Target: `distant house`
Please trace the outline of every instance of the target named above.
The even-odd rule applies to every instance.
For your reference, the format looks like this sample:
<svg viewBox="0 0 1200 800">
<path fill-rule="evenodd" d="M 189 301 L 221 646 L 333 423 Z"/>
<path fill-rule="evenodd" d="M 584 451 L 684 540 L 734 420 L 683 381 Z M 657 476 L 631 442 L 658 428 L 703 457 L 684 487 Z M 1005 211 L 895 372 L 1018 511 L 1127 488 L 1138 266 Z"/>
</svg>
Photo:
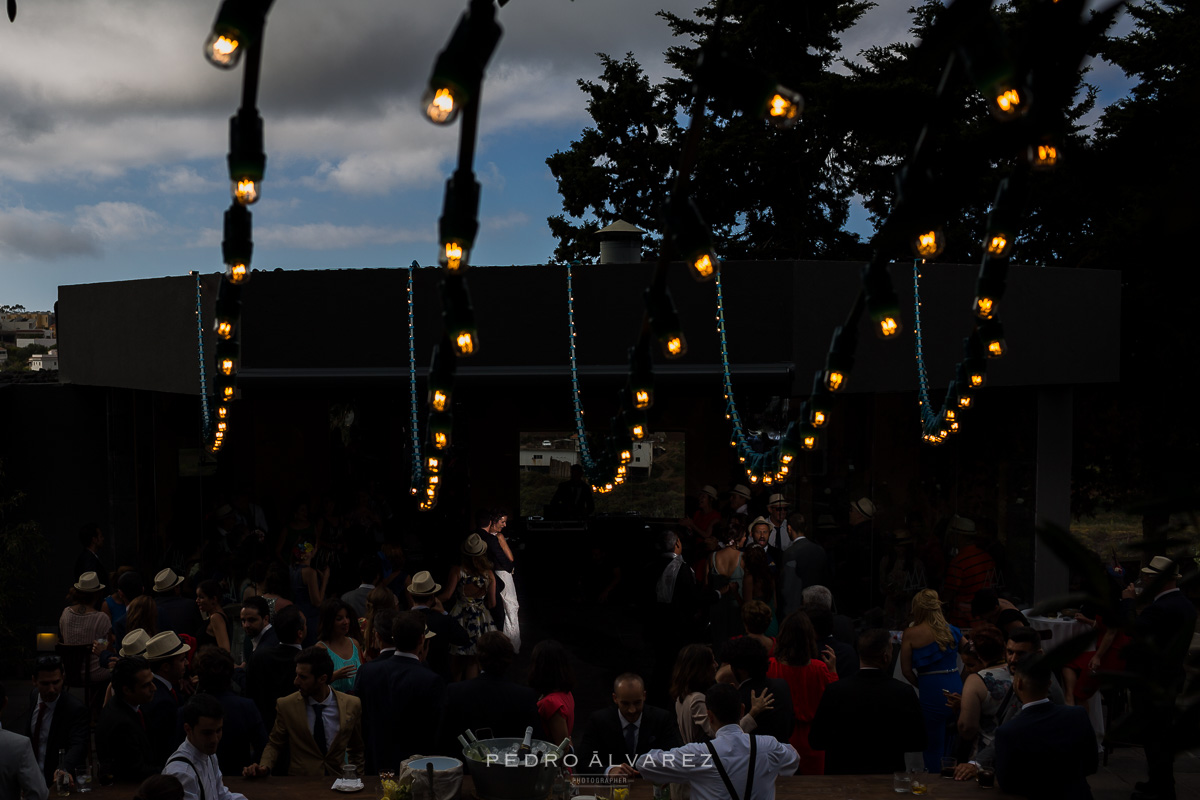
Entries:
<svg viewBox="0 0 1200 800">
<path fill-rule="evenodd" d="M 577 451 L 539 447 L 522 447 L 519 451 L 519 464 L 521 469 L 525 471 L 552 472 L 552 461 L 561 464 L 566 464 L 569 473 L 569 466 L 580 462 Z"/>
<path fill-rule="evenodd" d="M 56 371 L 59 369 L 59 357 L 57 349 L 52 349 L 48 353 L 31 355 L 29 360 L 30 370 L 35 371 L 51 370 Z"/>
<path fill-rule="evenodd" d="M 0 347 L 0 364 L 7 363 L 8 359 L 8 354 L 6 348 Z"/>
</svg>

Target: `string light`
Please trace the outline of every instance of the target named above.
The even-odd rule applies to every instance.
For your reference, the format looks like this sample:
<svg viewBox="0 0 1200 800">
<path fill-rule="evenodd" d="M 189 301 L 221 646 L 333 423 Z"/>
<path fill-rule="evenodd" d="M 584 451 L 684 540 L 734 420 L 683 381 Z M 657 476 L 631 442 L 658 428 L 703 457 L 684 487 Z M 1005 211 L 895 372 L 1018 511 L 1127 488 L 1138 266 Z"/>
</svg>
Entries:
<svg viewBox="0 0 1200 800">
<path fill-rule="evenodd" d="M 446 47 L 439 53 L 422 100 L 425 115 L 430 121 L 440 125 L 451 124 L 456 120 L 464 106 L 475 101 L 478 95 L 484 69 L 501 37 L 502 29 L 495 20 L 495 8 L 490 0 L 473 0 L 468 11 L 462 15 Z"/>
<path fill-rule="evenodd" d="M 208 441 L 212 428 L 212 416 L 208 395 L 204 345 L 204 326 L 202 302 L 202 283 L 200 273 L 195 271 L 191 273 L 195 279 L 195 295 L 196 301 L 195 312 L 197 324 L 197 339 L 199 378 L 199 388 L 201 411 L 201 442 Z M 225 419 L 228 409 L 223 405 L 218 407 L 218 412 L 221 419 Z"/>
</svg>

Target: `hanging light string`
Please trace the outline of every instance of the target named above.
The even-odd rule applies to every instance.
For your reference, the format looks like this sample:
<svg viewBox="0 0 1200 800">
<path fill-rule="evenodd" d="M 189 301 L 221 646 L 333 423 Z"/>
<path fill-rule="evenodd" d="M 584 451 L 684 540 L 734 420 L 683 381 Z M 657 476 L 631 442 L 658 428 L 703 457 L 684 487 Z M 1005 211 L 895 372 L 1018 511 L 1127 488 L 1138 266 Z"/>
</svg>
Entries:
<svg viewBox="0 0 1200 800">
<path fill-rule="evenodd" d="M 579 383 L 576 340 L 577 334 L 575 318 L 572 266 L 568 261 L 566 266 L 568 309 L 569 345 L 573 408 L 579 452 L 585 473 L 591 475 L 596 472 L 597 466 L 591 454 L 586 431 Z"/>
<path fill-rule="evenodd" d="M 417 378 L 415 362 L 415 326 L 414 303 L 414 277 L 416 261 L 408 268 L 407 289 L 408 341 L 410 380 L 410 401 L 411 419 L 410 434 L 412 454 L 411 489 L 413 494 L 417 494 L 417 486 L 422 481 L 423 465 L 421 448 L 417 392 Z"/>
<path fill-rule="evenodd" d="M 921 315 L 920 282 L 922 259 L 913 259 L 914 319 L 914 335 L 916 345 L 915 349 L 919 381 L 919 401 L 923 426 L 927 426 L 936 421 L 937 415 L 932 410 L 929 394 L 929 379 L 923 349 L 923 340 Z"/>
<path fill-rule="evenodd" d="M 196 297 L 196 309 L 198 361 L 201 414 L 201 441 L 206 443 L 212 431 L 211 409 L 208 394 L 206 365 L 204 343 L 204 323 L 202 305 L 202 281 L 199 271 L 193 271 L 191 274 L 195 277 Z"/>
</svg>

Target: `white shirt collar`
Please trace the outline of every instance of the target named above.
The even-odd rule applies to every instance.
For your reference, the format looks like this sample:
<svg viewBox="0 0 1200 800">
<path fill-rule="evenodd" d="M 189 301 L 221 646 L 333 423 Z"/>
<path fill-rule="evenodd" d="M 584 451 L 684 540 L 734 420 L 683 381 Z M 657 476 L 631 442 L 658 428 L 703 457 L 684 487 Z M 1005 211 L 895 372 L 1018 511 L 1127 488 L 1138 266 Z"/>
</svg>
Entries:
<svg viewBox="0 0 1200 800">
<path fill-rule="evenodd" d="M 336 702 L 334 698 L 334 690 L 330 689 L 324 701 L 319 701 L 314 698 L 308 698 L 308 705 L 325 707 L 331 704 L 336 706 Z"/>
<path fill-rule="evenodd" d="M 156 672 L 153 672 L 153 677 L 159 682 L 163 685 L 170 690 L 175 689 L 171 682 L 166 679 Z"/>
<path fill-rule="evenodd" d="M 1042 699 L 1033 701 L 1026 703 L 1021 706 L 1021 710 L 1024 710 L 1034 706 L 1035 706 L 1052 702 L 1048 697 Z"/>
<path fill-rule="evenodd" d="M 375 584 L 371 584 L 363 583 L 365 584 L 360 584 L 359 589 L 361 589 L 365 588 L 370 590 L 375 588 Z"/>
<path fill-rule="evenodd" d="M 408 652 L 396 650 L 394 657 L 402 657 L 411 659 L 419 662 L 419 658 L 416 654 Z"/>
<path fill-rule="evenodd" d="M 715 733 L 714 738 L 724 735 L 740 735 L 743 733 L 738 724 L 727 724 L 729 725 L 724 725 L 717 729 Z"/>
<path fill-rule="evenodd" d="M 49 703 L 45 703 L 46 707 L 49 712 L 53 713 L 53 712 L 62 696 L 61 693 L 54 701 Z M 39 694 L 38 697 L 38 704 L 44 703 Z M 64 689 L 65 692 L 65 686 Z"/>
<path fill-rule="evenodd" d="M 1168 594 L 1175 592 L 1179 592 L 1181 590 L 1177 587 L 1162 592 L 1155 596 L 1154 601 L 1156 601 Z"/>
</svg>

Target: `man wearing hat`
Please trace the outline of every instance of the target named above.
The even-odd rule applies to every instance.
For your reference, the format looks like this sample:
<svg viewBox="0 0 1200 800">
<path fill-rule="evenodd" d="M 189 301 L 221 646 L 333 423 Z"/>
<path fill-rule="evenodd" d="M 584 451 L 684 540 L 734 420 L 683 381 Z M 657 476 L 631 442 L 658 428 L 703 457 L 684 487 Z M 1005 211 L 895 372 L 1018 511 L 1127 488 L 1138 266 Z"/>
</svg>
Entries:
<svg viewBox="0 0 1200 800">
<path fill-rule="evenodd" d="M 768 540 L 767 550 L 773 561 L 778 564 L 782 562 L 782 553 L 791 545 L 791 538 L 788 531 L 787 514 L 792 505 L 781 493 L 772 493 L 769 498 L 767 507 L 771 529 Z"/>
<path fill-rule="evenodd" d="M 764 551 L 772 576 L 777 572 L 777 563 L 768 546 L 772 528 L 770 521 L 761 516 L 754 519 L 749 526 L 749 535 L 746 547 L 757 547 Z"/>
<path fill-rule="evenodd" d="M 736 515 L 740 514 L 749 515 L 749 504 L 751 497 L 750 489 L 744 485 L 738 484 L 730 491 L 730 506 L 733 514 Z"/>
<path fill-rule="evenodd" d="M 1177 580 L 1182 577 L 1175 562 L 1163 556 L 1155 556 L 1141 571 L 1141 582 L 1155 593 L 1152 601 L 1136 615 L 1134 640 L 1125 651 L 1128 670 L 1144 678 L 1134 689 L 1132 695 L 1133 712 L 1142 724 L 1148 781 L 1136 783 L 1132 800 L 1173 800 L 1176 796 L 1173 769 L 1174 756 L 1173 739 L 1182 732 L 1173 730 L 1175 699 L 1184 679 L 1184 664 L 1196 625 L 1197 613 L 1194 604 L 1178 589 Z M 1122 593 L 1124 613 L 1132 614 L 1138 598 L 1138 589 L 1131 583 Z"/>
<path fill-rule="evenodd" d="M 156 763 L 164 763 L 179 744 L 177 733 L 177 717 L 179 708 L 186 699 L 178 688 L 187 671 L 190 646 L 182 641 L 176 633 L 168 630 L 150 638 L 146 643 L 145 657 L 154 673 L 155 689 L 154 697 L 143 709 L 147 731 Z"/>
<path fill-rule="evenodd" d="M 359 697 L 363 700 L 363 729 L 367 752 L 367 763 L 382 771 L 398 771 L 401 762 L 415 754 L 427 752 L 436 722 L 441 716 L 446 682 L 423 663 L 429 642 L 438 638 L 426 625 L 422 614 L 411 611 L 400 611 L 391 625 L 396 654 L 387 659 L 388 685 L 384 703 L 372 703 L 369 692 Z M 409 724 L 395 724 L 399 720 L 406 720 Z"/>
<path fill-rule="evenodd" d="M 184 578 L 177 575 L 171 568 L 165 568 L 156 574 L 153 586 L 158 613 L 159 630 L 172 631 L 194 637 L 199 629 L 202 621 L 199 610 L 194 600 L 182 597 L 180 588 L 184 582 Z"/>
<path fill-rule="evenodd" d="M 955 514 L 951 519 L 947 529 L 947 539 L 955 535 L 965 538 L 966 543 L 953 558 L 948 566 L 944 583 L 943 599 L 946 604 L 948 621 L 953 625 L 966 628 L 970 623 L 972 602 L 976 592 L 993 587 L 996 566 L 994 558 L 979 544 L 975 522 Z"/>
<path fill-rule="evenodd" d="M 461 624 L 445 611 L 438 596 L 442 589 L 427 570 L 415 574 L 407 588 L 411 611 L 418 613 L 422 616 L 426 625 L 436 636 L 428 641 L 425 660 L 429 668 L 448 682 L 451 676 L 449 665 L 449 649 L 451 645 L 464 648 L 470 647 L 470 636 Z"/>
</svg>

